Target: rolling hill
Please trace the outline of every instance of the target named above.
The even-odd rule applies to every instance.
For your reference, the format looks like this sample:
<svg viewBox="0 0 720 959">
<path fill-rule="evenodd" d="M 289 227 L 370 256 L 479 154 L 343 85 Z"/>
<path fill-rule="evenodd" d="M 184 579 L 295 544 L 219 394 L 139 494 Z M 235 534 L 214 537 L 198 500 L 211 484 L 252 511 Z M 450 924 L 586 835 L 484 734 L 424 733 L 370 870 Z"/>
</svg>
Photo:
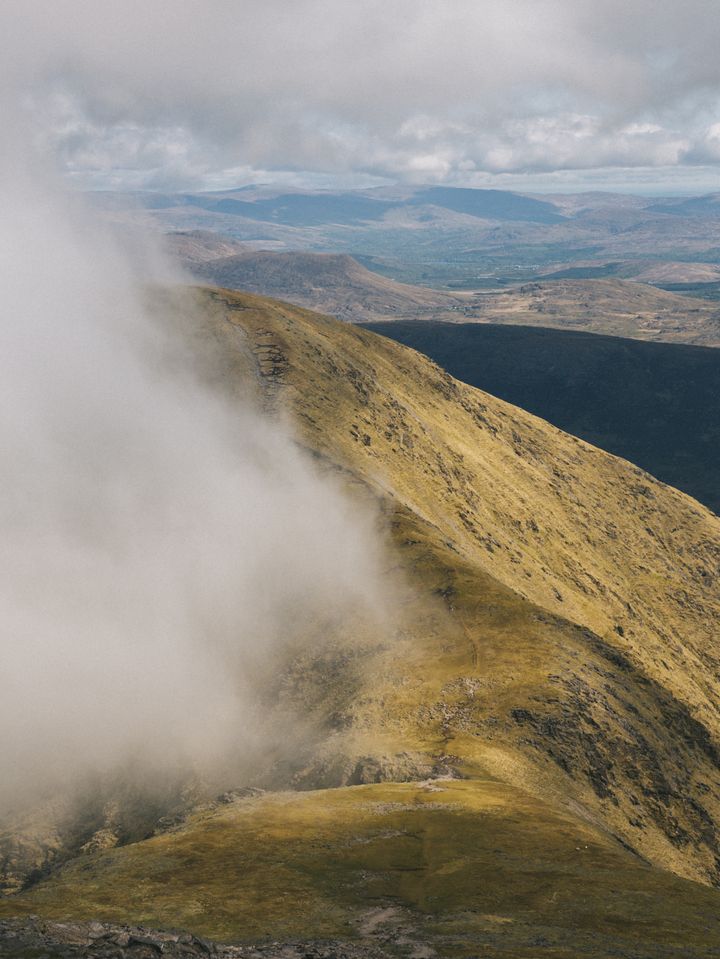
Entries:
<svg viewBox="0 0 720 959">
<path fill-rule="evenodd" d="M 302 716 L 304 736 L 287 754 L 272 756 L 213 802 L 194 802 L 125 843 L 88 845 L 77 820 L 74 848 L 63 866 L 26 878 L 26 888 L 0 903 L 0 914 L 180 927 L 221 940 L 265 943 L 258 955 L 278 955 L 278 942 L 304 943 L 286 955 L 537 957 L 710 957 L 720 944 L 720 755 L 720 519 L 686 495 L 506 402 L 456 380 L 413 350 L 362 329 L 249 294 L 202 290 L 192 293 L 199 337 L 218 346 L 216 377 L 230 397 L 251 387 L 266 408 L 293 417 L 299 442 L 322 469 L 344 479 L 350 495 L 377 503 L 388 537 L 387 580 L 396 590 L 395 620 L 384 630 L 363 621 L 317 625 L 310 642 L 287 653 L 267 688 L 266 703 L 282 716 Z"/>
<path fill-rule="evenodd" d="M 626 279 L 559 279 L 529 283 L 502 291 L 476 295 L 464 316 L 458 314 L 458 318 L 498 324 L 514 324 L 582 331 L 659 342 L 682 343 L 713 347 L 720 346 L 720 311 L 715 304 L 665 291 L 646 284 L 627 280 Z"/>
<path fill-rule="evenodd" d="M 212 259 L 194 267 L 193 271 L 198 277 L 222 287 L 244 290 L 270 296 L 333 315 L 340 319 L 355 322 L 386 317 L 447 317 L 465 304 L 462 298 L 453 294 L 402 284 L 370 271 L 348 255 L 336 254 L 254 252 Z"/>
<path fill-rule="evenodd" d="M 367 268 L 348 255 L 259 251 L 202 259 L 180 258 L 196 277 L 223 287 L 247 291 L 278 298 L 352 322 L 392 320 L 424 320 L 534 325 L 669 342 L 680 342 L 711 346 L 720 345 L 720 310 L 710 303 L 657 289 L 645 284 L 614 279 L 559 279 L 521 285 L 483 293 L 452 293 L 399 283 Z"/>
<path fill-rule="evenodd" d="M 712 193 L 686 198 L 675 198 L 661 200 L 652 204 L 649 208 L 652 212 L 665 213 L 676 216 L 701 216 L 717 215 L 720 210 L 720 194 Z"/>
<path fill-rule="evenodd" d="M 630 260 L 602 263 L 587 262 L 561 268 L 543 275 L 540 279 L 596 279 L 607 278 L 630 279 L 662 287 L 666 284 L 692 284 L 716 282 L 720 279 L 720 266 L 713 263 L 634 259 Z"/>
<path fill-rule="evenodd" d="M 426 354 L 454 376 L 532 412 L 599 447 L 638 464 L 663 481 L 685 491 L 720 514 L 720 350 L 660 343 L 543 328 L 403 321 L 371 324 L 369 328 Z"/>
</svg>

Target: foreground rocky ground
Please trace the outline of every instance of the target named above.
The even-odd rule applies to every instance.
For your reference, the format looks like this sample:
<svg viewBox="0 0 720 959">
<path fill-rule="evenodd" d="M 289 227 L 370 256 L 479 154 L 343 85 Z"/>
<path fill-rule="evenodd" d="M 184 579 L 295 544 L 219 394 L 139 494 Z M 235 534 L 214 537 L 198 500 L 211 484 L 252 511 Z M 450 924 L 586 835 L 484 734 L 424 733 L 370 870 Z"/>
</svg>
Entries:
<svg viewBox="0 0 720 959">
<path fill-rule="evenodd" d="M 206 957 L 256 959 L 347 959 L 376 959 L 389 953 L 370 945 L 336 941 L 306 943 L 298 942 L 243 946 L 220 944 L 187 933 L 155 930 L 144 927 L 95 922 L 52 922 L 33 917 L 0 921 L 0 955 L 5 959 L 112 959 L 154 959 L 159 956 L 174 957 Z"/>
</svg>

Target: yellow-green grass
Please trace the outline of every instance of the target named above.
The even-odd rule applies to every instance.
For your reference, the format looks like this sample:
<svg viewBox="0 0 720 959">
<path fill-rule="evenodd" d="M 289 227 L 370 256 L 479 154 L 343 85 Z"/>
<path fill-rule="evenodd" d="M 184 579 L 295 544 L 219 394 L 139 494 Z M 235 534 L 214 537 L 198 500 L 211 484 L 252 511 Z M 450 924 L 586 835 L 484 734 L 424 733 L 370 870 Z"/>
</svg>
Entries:
<svg viewBox="0 0 720 959">
<path fill-rule="evenodd" d="M 458 319 L 504 324 L 519 324 L 590 332 L 658 342 L 672 342 L 717 347 L 720 343 L 715 304 L 701 299 L 670 292 L 632 280 L 608 278 L 604 279 L 553 279 L 530 283 L 494 294 L 475 298 L 469 316 L 456 315 Z"/>
<path fill-rule="evenodd" d="M 489 955 L 503 955 L 511 945 L 521 957 L 541 933 L 548 943 L 544 956 L 602 955 L 613 946 L 673 947 L 689 956 L 720 942 L 720 894 L 644 865 L 603 832 L 505 784 L 490 780 L 371 785 L 302 793 L 280 793 L 248 799 L 195 816 L 183 828 L 146 841 L 82 859 L 0 910 L 0 914 L 40 913 L 47 918 L 95 918 L 183 928 L 221 940 L 371 937 L 393 933 L 394 923 L 402 923 L 404 934 L 450 955 L 477 954 L 478 943 L 484 943 Z M 381 908 L 391 908 L 384 923 L 372 918 Z"/>
<path fill-rule="evenodd" d="M 703 507 L 628 463 L 592 447 L 513 406 L 456 381 L 418 353 L 369 333 L 297 308 L 245 294 L 198 292 L 206 328 L 220 345 L 226 390 L 247 379 L 236 370 L 254 356 L 259 390 L 275 408 L 290 412 L 299 437 L 325 467 L 361 484 L 380 501 L 393 529 L 391 562 L 408 573 L 417 597 L 406 612 L 404 641 L 367 658 L 362 690 L 348 706 L 345 739 L 386 751 L 389 731 L 401 748 L 437 749 L 450 740 L 467 744 L 471 761 L 498 764 L 530 789 L 572 797 L 651 860 L 688 877 L 718 881 L 720 809 L 720 633 L 720 520 Z"/>
<path fill-rule="evenodd" d="M 720 817 L 720 637 L 720 521 L 693 500 L 524 412 L 456 381 L 410 349 L 306 311 L 242 294 L 197 292 L 189 314 L 199 317 L 195 338 L 219 387 L 231 398 L 255 394 L 267 408 L 291 416 L 298 441 L 357 497 L 375 502 L 388 531 L 387 565 L 397 607 L 386 630 L 358 619 L 287 650 L 266 701 L 280 716 L 303 717 L 302 735 L 276 766 L 270 761 L 250 779 L 272 790 L 298 789 L 199 814 L 185 828 L 107 852 L 80 856 L 49 879 L 3 904 L 2 913 L 118 919 L 188 928 L 220 938 L 348 936 L 360 931 L 371 909 L 399 908 L 393 923 L 453 954 L 536 956 L 541 938 L 545 956 L 610 955 L 617 938 L 649 942 L 626 955 L 662 956 L 662 942 L 682 956 L 703 955 L 720 939 L 712 917 L 720 908 L 717 892 L 684 880 L 718 881 Z M 416 782 L 449 771 L 470 778 L 423 787 Z"/>
</svg>

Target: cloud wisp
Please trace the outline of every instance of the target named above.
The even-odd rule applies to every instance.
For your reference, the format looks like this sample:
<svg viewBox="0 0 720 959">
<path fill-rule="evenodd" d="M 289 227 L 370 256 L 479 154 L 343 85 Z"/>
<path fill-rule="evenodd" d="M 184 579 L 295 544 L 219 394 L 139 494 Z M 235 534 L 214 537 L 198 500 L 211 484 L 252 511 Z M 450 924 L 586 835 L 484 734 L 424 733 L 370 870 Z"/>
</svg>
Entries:
<svg viewBox="0 0 720 959">
<path fill-rule="evenodd" d="M 0 803 L 16 799 L 19 790 L 70 782 L 91 771 L 109 772 L 129 760 L 142 768 L 199 769 L 233 760 L 256 747 L 262 724 L 255 694 L 255 680 L 307 623 L 324 618 L 383 615 L 382 561 L 374 521 L 315 469 L 284 428 L 245 403 L 228 403 L 205 386 L 189 351 L 178 338 L 176 318 L 147 296 L 147 280 L 77 198 L 64 195 L 58 178 L 37 164 L 26 143 L 17 138 L 2 154 L 0 252 L 0 672 L 3 690 L 0 699 Z"/>
</svg>

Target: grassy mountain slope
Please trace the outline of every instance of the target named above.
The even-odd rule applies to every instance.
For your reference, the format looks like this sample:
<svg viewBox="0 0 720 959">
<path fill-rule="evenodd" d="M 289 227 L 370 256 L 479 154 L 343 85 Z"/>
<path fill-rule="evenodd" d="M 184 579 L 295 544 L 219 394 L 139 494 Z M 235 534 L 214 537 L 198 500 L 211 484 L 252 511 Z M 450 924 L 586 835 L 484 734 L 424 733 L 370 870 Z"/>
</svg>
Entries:
<svg viewBox="0 0 720 959">
<path fill-rule="evenodd" d="M 381 784 L 306 793 L 279 793 L 240 801 L 196 814 L 177 831 L 70 866 L 53 885 L 38 888 L 31 907 L 49 916 L 97 916 L 124 921 L 128 915 L 158 927 L 189 927 L 199 934 L 227 940 L 297 940 L 309 936 L 340 941 L 329 954 L 343 956 L 343 940 L 381 951 L 378 955 L 482 955 L 532 959 L 538 955 L 571 958 L 601 956 L 708 956 L 708 945 L 720 940 L 719 893 L 644 865 L 592 825 L 551 809 L 543 802 L 499 782 L 451 781 L 432 784 Z"/>
<path fill-rule="evenodd" d="M 717 281 L 720 277 L 720 267 L 714 263 L 675 261 L 652 259 L 633 259 L 629 260 L 601 263 L 591 261 L 558 268 L 552 272 L 544 274 L 540 279 L 580 279 L 603 278 L 633 279 L 640 282 L 662 286 L 666 284 L 693 284 Z"/>
<path fill-rule="evenodd" d="M 257 252 L 214 259 L 193 269 L 198 276 L 221 286 L 244 290 L 278 298 L 355 322 L 372 319 L 397 317 L 448 316 L 463 303 L 460 297 L 429 289 L 402 284 L 372 272 L 347 255 Z"/>
<path fill-rule="evenodd" d="M 568 432 L 639 465 L 668 484 L 682 489 L 720 514 L 720 350 L 634 340 L 543 328 L 403 321 L 371 324 L 370 328 L 425 353 L 454 376 L 545 418 Z"/>
<path fill-rule="evenodd" d="M 379 635 L 362 622 L 324 631 L 290 655 L 267 694 L 281 712 L 301 713 L 311 734 L 283 765 L 269 764 L 246 783 L 269 788 L 272 795 L 210 805 L 146 841 L 84 855 L 0 908 L 0 912 L 118 919 L 180 925 L 218 937 L 354 937 L 372 945 L 386 933 L 385 954 L 445 955 L 548 956 L 701 956 L 717 947 L 720 894 L 707 886 L 720 881 L 720 704 L 719 700 L 720 520 L 688 497 L 523 411 L 454 380 L 421 355 L 366 331 L 270 300 L 224 292 L 197 293 L 203 338 L 218 343 L 225 389 L 242 392 L 249 372 L 270 409 L 288 409 L 320 469 L 338 472 L 354 495 L 376 498 L 391 532 L 387 579 L 397 580 L 398 614 L 391 635 Z"/>
<path fill-rule="evenodd" d="M 720 346 L 720 312 L 715 305 L 706 301 L 657 289 L 649 285 L 628 280 L 597 279 L 560 279 L 530 283 L 498 293 L 476 296 L 472 316 L 458 315 L 458 319 L 473 319 L 493 323 L 529 325 L 597 333 L 655 341 L 673 342 L 707 346 Z"/>
</svg>

